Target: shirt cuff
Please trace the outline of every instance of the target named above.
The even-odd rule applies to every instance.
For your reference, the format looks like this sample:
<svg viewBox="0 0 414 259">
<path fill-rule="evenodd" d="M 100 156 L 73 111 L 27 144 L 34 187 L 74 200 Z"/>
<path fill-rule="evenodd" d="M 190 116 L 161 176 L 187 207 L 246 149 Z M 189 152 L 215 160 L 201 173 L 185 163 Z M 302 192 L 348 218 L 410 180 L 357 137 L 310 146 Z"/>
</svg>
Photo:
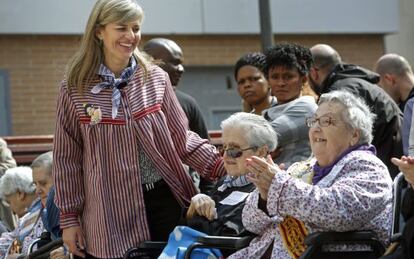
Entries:
<svg viewBox="0 0 414 259">
<path fill-rule="evenodd" d="M 77 213 L 61 213 L 60 216 L 60 228 L 63 229 L 76 226 L 80 226 L 79 219 L 78 220 L 79 216 Z"/>
</svg>

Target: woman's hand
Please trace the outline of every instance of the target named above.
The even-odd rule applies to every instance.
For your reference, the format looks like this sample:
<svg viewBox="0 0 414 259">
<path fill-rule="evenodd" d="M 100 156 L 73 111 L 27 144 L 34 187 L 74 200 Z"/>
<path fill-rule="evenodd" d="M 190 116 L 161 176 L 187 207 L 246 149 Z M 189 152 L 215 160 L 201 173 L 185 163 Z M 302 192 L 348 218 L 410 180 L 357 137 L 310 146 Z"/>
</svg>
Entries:
<svg viewBox="0 0 414 259">
<path fill-rule="evenodd" d="M 394 164 L 398 167 L 401 172 L 403 172 L 405 178 L 408 183 L 414 188 L 414 157 L 406 156 L 402 156 L 401 159 L 393 158 L 391 160 L 393 164 Z"/>
<path fill-rule="evenodd" d="M 14 254 L 7 255 L 6 258 L 7 259 L 17 259 L 21 254 L 14 253 Z"/>
<path fill-rule="evenodd" d="M 64 249 L 63 247 L 58 247 L 60 248 L 55 249 L 50 252 L 50 259 L 68 259 L 69 257 L 70 256 L 65 256 Z"/>
<path fill-rule="evenodd" d="M 63 231 L 62 238 L 64 242 L 70 253 L 80 257 L 85 258 L 85 241 L 82 230 L 80 226 L 73 226 L 75 227 L 64 228 Z"/>
<path fill-rule="evenodd" d="M 215 202 L 208 196 L 204 194 L 198 194 L 193 197 L 192 197 L 190 206 L 187 212 L 186 217 L 187 219 L 191 219 L 195 214 L 206 217 L 209 221 L 213 220 L 217 217 L 216 213 Z"/>
<path fill-rule="evenodd" d="M 277 172 L 282 171 L 273 161 L 269 154 L 266 159 L 261 158 L 254 156 L 246 160 L 247 165 L 246 167 L 248 172 L 249 172 L 247 176 L 250 181 L 255 184 L 258 189 L 260 196 L 263 200 L 267 200 L 267 197 L 270 186 L 274 177 Z"/>
</svg>

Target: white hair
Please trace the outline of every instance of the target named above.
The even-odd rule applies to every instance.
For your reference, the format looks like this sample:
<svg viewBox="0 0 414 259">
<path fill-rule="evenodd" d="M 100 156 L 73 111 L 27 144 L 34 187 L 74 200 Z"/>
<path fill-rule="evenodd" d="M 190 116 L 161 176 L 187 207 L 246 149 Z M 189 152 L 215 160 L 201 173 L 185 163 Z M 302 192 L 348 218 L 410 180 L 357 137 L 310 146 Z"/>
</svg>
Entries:
<svg viewBox="0 0 414 259">
<path fill-rule="evenodd" d="M 229 129 L 238 129 L 243 132 L 246 139 L 250 146 L 254 146 L 259 148 L 263 146 L 267 146 L 270 152 L 277 148 L 278 143 L 277 139 L 277 135 L 275 131 L 269 122 L 261 116 L 255 114 L 242 112 L 239 112 L 232 115 L 226 119 L 221 122 L 221 126 L 222 130 Z"/>
<path fill-rule="evenodd" d="M 33 182 L 32 173 L 32 168 L 25 166 L 20 166 L 6 170 L 5 174 L 1 177 L 0 182 L 0 198 L 4 200 L 5 196 L 13 194 L 19 191 L 24 193 L 31 194 L 35 193 L 35 186 Z"/>
<path fill-rule="evenodd" d="M 355 129 L 360 131 L 360 138 L 358 144 L 370 144 L 373 138 L 372 131 L 374 122 L 376 115 L 372 113 L 369 107 L 362 98 L 351 93 L 345 90 L 336 90 L 331 92 L 323 94 L 320 97 L 318 105 L 320 105 L 323 103 L 335 103 L 339 104 L 344 108 L 340 115 L 344 121 L 351 129 Z"/>
</svg>

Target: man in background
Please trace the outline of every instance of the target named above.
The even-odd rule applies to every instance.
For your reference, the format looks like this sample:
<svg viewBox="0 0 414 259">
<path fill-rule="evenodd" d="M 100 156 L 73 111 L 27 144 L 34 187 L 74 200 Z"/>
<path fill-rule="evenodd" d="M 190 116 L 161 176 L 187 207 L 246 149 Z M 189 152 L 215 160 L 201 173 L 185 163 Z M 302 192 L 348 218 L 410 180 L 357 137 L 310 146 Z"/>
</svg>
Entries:
<svg viewBox="0 0 414 259">
<path fill-rule="evenodd" d="M 172 85 L 178 100 L 186 115 L 189 122 L 189 129 L 197 134 L 202 138 L 207 139 L 209 138 L 207 129 L 199 107 L 197 103 L 193 97 L 177 89 L 178 84 L 184 71 L 183 62 L 183 54 L 181 49 L 174 41 L 163 38 L 155 38 L 146 42 L 142 49 L 156 60 L 161 61 L 159 65 L 162 69 L 168 73 Z"/>
<path fill-rule="evenodd" d="M 398 104 L 400 109 L 403 113 L 402 133 L 403 149 L 404 155 L 409 155 L 409 147 L 412 146 L 412 151 L 410 155 L 414 156 L 414 143 L 409 143 L 411 124 L 412 126 L 412 120 L 414 101 L 414 75 L 411 66 L 404 57 L 396 54 L 386 54 L 379 58 L 375 65 L 375 70 L 380 76 L 379 86 L 387 92 L 394 100 Z"/>
</svg>

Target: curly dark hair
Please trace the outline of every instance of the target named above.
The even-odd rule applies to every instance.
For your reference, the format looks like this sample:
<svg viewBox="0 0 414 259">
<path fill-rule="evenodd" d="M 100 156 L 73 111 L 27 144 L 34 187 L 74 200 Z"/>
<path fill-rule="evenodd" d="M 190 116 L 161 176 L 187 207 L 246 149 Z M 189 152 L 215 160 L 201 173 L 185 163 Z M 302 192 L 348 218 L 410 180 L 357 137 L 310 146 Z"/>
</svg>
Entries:
<svg viewBox="0 0 414 259">
<path fill-rule="evenodd" d="M 253 66 L 257 68 L 264 73 L 265 72 L 266 62 L 266 57 L 263 53 L 257 52 L 251 52 L 253 53 L 248 53 L 242 56 L 236 63 L 234 69 L 234 76 L 236 80 L 237 74 L 240 68 L 247 65 Z"/>
<path fill-rule="evenodd" d="M 313 63 L 312 55 L 309 48 L 293 43 L 280 43 L 269 48 L 265 51 L 266 61 L 265 73 L 268 75 L 269 70 L 275 67 L 281 66 L 289 68 L 296 68 L 302 76 L 308 74 L 309 70 Z"/>
</svg>

